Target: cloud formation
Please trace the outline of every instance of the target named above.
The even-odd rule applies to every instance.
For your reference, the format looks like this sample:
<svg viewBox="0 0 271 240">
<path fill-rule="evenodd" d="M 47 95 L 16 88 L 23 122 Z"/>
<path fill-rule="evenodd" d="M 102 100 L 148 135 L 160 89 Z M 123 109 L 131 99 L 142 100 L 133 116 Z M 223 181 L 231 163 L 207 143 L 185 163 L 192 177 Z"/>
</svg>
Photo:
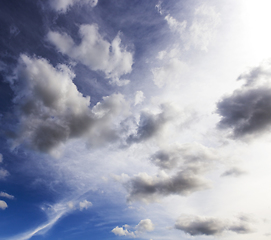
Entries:
<svg viewBox="0 0 271 240">
<path fill-rule="evenodd" d="M 2 200 L 0 200 L 0 209 L 5 210 L 8 206 L 6 202 Z"/>
<path fill-rule="evenodd" d="M 146 173 L 141 173 L 129 179 L 124 185 L 128 192 L 127 200 L 130 202 L 139 200 L 147 203 L 157 201 L 162 197 L 168 196 L 174 194 L 185 196 L 187 196 L 195 192 L 207 189 L 211 187 L 211 182 L 204 178 L 204 174 L 208 171 L 211 170 L 217 157 L 214 151 L 197 143 L 189 144 L 178 145 L 165 150 L 161 150 L 155 153 L 150 159 L 156 165 L 161 169 L 160 173 L 155 176 L 150 176 Z M 175 170 L 172 174 L 167 173 L 167 172 Z"/>
<path fill-rule="evenodd" d="M 241 75 L 237 80 L 245 80 L 245 84 L 241 88 L 234 91 L 232 95 L 223 98 L 217 105 L 217 112 L 221 117 L 218 127 L 221 129 L 231 129 L 231 136 L 235 138 L 240 138 L 249 137 L 262 134 L 270 130 L 271 122 L 271 87 L 270 83 L 271 69 L 271 65 L 269 61 L 256 68 L 251 69 L 249 72 Z"/>
<path fill-rule="evenodd" d="M 2 197 L 10 199 L 14 199 L 14 196 L 4 192 L 0 192 L 0 197 Z"/>
<path fill-rule="evenodd" d="M 233 167 L 229 169 L 224 172 L 221 176 L 224 177 L 230 177 L 228 176 L 238 177 L 247 173 L 243 170 L 237 167 Z"/>
<path fill-rule="evenodd" d="M 247 221 L 243 219 L 241 219 L 237 221 L 232 222 L 213 217 L 190 216 L 182 216 L 177 220 L 175 224 L 175 228 L 184 231 L 184 232 L 193 236 L 200 235 L 214 236 L 222 234 L 225 231 L 230 231 L 234 232 L 238 234 L 247 234 L 253 232 L 253 230 Z"/>
<path fill-rule="evenodd" d="M 126 224 L 121 227 L 115 227 L 111 232 L 118 236 L 125 236 L 133 238 L 137 237 L 137 236 L 146 232 L 150 232 L 154 230 L 154 225 L 150 219 L 144 219 L 139 222 L 139 224 L 132 228 L 132 227 Z M 136 230 L 133 231 L 127 229 L 132 229 L 131 228 Z"/>
<path fill-rule="evenodd" d="M 50 0 L 50 6 L 55 10 L 64 13 L 71 7 L 76 4 L 87 4 L 92 7 L 95 7 L 97 5 L 98 1 L 99 0 Z"/>
<path fill-rule="evenodd" d="M 67 55 L 73 59 L 80 62 L 85 65 L 91 70 L 96 71 L 101 71 L 105 73 L 106 78 L 111 78 L 110 82 L 116 84 L 120 86 L 130 82 L 127 80 L 120 80 L 119 78 L 123 75 L 132 72 L 133 57 L 132 53 L 126 50 L 121 44 L 121 39 L 119 34 L 115 37 L 111 43 L 103 39 L 103 37 L 99 34 L 97 25 L 93 24 L 91 25 L 81 25 L 79 30 L 79 34 L 81 38 L 81 43 L 78 45 L 74 42 L 72 38 L 65 33 L 62 33 L 50 31 L 47 36 L 49 41 L 63 54 Z"/>
<path fill-rule="evenodd" d="M 90 100 L 89 96 L 83 96 L 72 81 L 75 75 L 66 65 L 59 65 L 55 68 L 45 59 L 36 57 L 32 58 L 25 55 L 21 55 L 18 65 L 14 72 L 15 76 L 10 80 L 11 86 L 16 96 L 14 100 L 17 107 L 17 111 L 20 121 L 19 128 L 16 133 L 14 143 L 15 146 L 23 143 L 36 150 L 43 152 L 51 152 L 57 147 L 63 144 L 71 138 L 86 137 L 92 145 L 109 141 L 113 138 L 114 132 L 112 128 L 113 120 L 118 117 L 121 110 L 125 113 L 128 106 L 121 94 L 115 94 L 103 98 L 103 101 L 98 103 L 94 106 L 93 111 L 89 108 Z"/>
</svg>

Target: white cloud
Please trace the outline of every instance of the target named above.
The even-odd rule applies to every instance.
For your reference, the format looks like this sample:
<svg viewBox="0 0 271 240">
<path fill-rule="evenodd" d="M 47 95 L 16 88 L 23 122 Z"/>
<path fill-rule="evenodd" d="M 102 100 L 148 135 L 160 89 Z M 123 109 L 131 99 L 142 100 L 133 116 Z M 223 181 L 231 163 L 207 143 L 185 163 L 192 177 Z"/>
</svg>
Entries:
<svg viewBox="0 0 271 240">
<path fill-rule="evenodd" d="M 0 154 L 0 163 L 4 162 L 3 161 L 3 156 L 4 155 Z"/>
<path fill-rule="evenodd" d="M 92 203 L 86 200 L 83 201 L 79 203 L 79 207 L 81 211 L 85 209 L 87 209 L 93 205 Z"/>
<path fill-rule="evenodd" d="M 76 4 L 87 4 L 92 7 L 94 7 L 98 4 L 98 0 L 50 0 L 50 4 L 53 9 L 60 12 L 64 13 L 71 7 Z"/>
<path fill-rule="evenodd" d="M 156 68 L 152 69 L 153 76 L 153 80 L 156 86 L 157 86 L 160 88 L 161 88 L 166 84 L 170 83 L 175 84 L 181 81 L 181 74 L 185 72 L 188 68 L 187 64 L 183 62 L 176 58 L 171 58 L 170 60 L 161 67 Z"/>
<path fill-rule="evenodd" d="M 0 192 L 0 197 L 4 197 L 10 199 L 14 199 L 14 196 L 4 192 Z"/>
<path fill-rule="evenodd" d="M 134 227 L 133 228 L 130 226 L 126 224 L 121 227 L 116 227 L 110 232 L 112 232 L 116 235 L 121 236 L 125 236 L 133 238 L 137 237 L 142 234 L 146 232 L 149 232 L 154 231 L 154 225 L 150 219 L 144 219 L 139 222 L 139 224 Z M 134 228 L 134 231 L 130 230 L 131 231 L 127 230 L 132 228 L 133 230 Z"/>
<path fill-rule="evenodd" d="M 5 210 L 8 206 L 6 202 L 1 200 L 0 201 L 0 209 Z"/>
<path fill-rule="evenodd" d="M 6 170 L 2 168 L 0 168 L 0 181 L 1 179 L 4 180 L 8 175 L 9 177 L 9 172 Z"/>
<path fill-rule="evenodd" d="M 106 78 L 111 78 L 110 82 L 116 84 L 120 86 L 125 85 L 130 82 L 127 80 L 120 80 L 119 78 L 123 75 L 132 72 L 133 57 L 132 53 L 127 51 L 124 47 L 121 46 L 121 39 L 119 34 L 115 37 L 111 43 L 103 39 L 103 37 L 99 34 L 97 25 L 93 24 L 94 25 L 81 25 L 80 27 L 79 34 L 82 40 L 80 44 L 76 45 L 71 37 L 64 33 L 54 32 L 50 31 L 48 34 L 48 38 L 51 43 L 55 45 L 60 52 L 67 55 L 75 60 L 76 60 L 87 66 L 90 69 L 94 71 L 101 71 L 105 73 Z"/>
<path fill-rule="evenodd" d="M 135 97 L 135 98 L 134 104 L 135 106 L 143 102 L 145 98 L 144 93 L 141 91 L 137 91 Z"/>
</svg>

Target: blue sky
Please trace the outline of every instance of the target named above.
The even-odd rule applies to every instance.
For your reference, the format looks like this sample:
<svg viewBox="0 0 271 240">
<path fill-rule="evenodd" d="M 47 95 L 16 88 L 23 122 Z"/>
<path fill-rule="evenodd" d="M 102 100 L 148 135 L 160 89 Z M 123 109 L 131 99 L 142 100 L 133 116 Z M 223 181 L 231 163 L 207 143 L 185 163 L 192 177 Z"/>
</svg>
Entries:
<svg viewBox="0 0 271 240">
<path fill-rule="evenodd" d="M 117 239 L 164 240 L 187 239 L 264 240 L 270 237 L 271 212 L 269 187 L 271 183 L 270 171 L 271 85 L 271 35 L 268 31 L 271 18 L 268 11 L 271 6 L 268 0 L 227 0 L 220 1 L 200 0 L 43 0 L 1 0 L 0 5 L 0 172 L 0 240 L 7 240 L 62 240 Z"/>
</svg>

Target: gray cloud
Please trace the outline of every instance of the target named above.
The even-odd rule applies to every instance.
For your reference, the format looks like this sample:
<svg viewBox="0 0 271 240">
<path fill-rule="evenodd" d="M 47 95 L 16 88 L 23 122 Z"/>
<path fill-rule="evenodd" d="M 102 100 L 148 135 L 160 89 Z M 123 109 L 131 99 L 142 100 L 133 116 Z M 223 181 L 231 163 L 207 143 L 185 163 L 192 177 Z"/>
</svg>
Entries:
<svg viewBox="0 0 271 240">
<path fill-rule="evenodd" d="M 247 221 L 242 220 L 234 221 L 232 222 L 213 217 L 190 216 L 182 216 L 177 220 L 175 224 L 175 228 L 184 231 L 184 232 L 193 236 L 200 235 L 219 235 L 223 233 L 225 231 L 230 231 L 234 232 L 238 234 L 247 234 L 253 232 L 253 230 Z"/>
<path fill-rule="evenodd" d="M 129 202 L 136 201 L 142 201 L 147 203 L 159 200 L 160 197 L 167 196 L 174 194 L 177 194 L 185 196 L 192 194 L 194 192 L 199 191 L 210 188 L 210 182 L 200 176 L 196 173 L 195 169 L 187 169 L 174 174 L 176 175 L 170 176 L 163 171 L 158 175 L 153 177 L 148 175 L 147 173 L 140 173 L 136 176 L 130 179 L 125 185 L 128 192 L 129 193 L 127 199 Z"/>
<path fill-rule="evenodd" d="M 175 194 L 186 196 L 198 191 L 204 190 L 210 188 L 211 186 L 210 182 L 202 176 L 208 171 L 211 170 L 217 157 L 214 151 L 197 143 L 177 145 L 165 150 L 158 151 L 150 158 L 153 163 L 163 170 L 155 176 L 150 176 L 146 173 L 141 173 L 129 179 L 124 185 L 129 193 L 127 200 L 130 201 L 135 201 L 139 200 L 145 202 L 150 202 L 159 200 L 159 198 Z M 172 174 L 166 173 L 164 170 L 169 171 L 175 170 Z"/>
<path fill-rule="evenodd" d="M 67 141 L 72 138 L 84 137 L 89 138 L 90 145 L 100 144 L 107 141 L 111 141 L 114 134 L 113 123 L 116 119 L 121 111 L 126 114 L 128 106 L 121 94 L 116 94 L 106 97 L 91 110 L 89 107 L 90 101 L 90 97 L 84 97 L 77 89 L 72 80 L 74 76 L 73 72 L 65 65 L 59 65 L 55 69 L 47 60 L 40 58 L 31 58 L 25 55 L 21 55 L 16 69 L 14 78 L 10 80 L 11 84 L 16 96 L 14 100 L 17 107 L 17 111 L 20 121 L 19 128 L 17 132 L 14 141 L 15 146 L 23 143 L 39 151 L 46 152 L 50 152 Z"/>
<path fill-rule="evenodd" d="M 148 111 L 144 111 L 141 113 L 139 123 L 137 124 L 137 128 L 135 133 L 131 134 L 127 139 L 127 144 L 129 144 L 138 143 L 149 139 L 155 136 L 156 136 L 163 131 L 163 127 L 169 122 L 175 118 L 177 114 L 175 109 L 169 104 L 162 104 L 161 107 L 161 112 L 156 114 L 152 113 Z"/>
<path fill-rule="evenodd" d="M 217 105 L 217 113 L 222 117 L 218 125 L 219 129 L 224 129 L 228 128 L 232 130 L 232 136 L 235 138 L 240 138 L 254 135 L 258 135 L 270 130 L 271 122 L 271 88 L 268 82 L 271 75 L 271 66 L 264 63 L 264 64 L 256 68 L 251 69 L 248 73 L 241 75 L 238 79 L 246 80 L 245 84 L 238 90 L 234 91 L 232 95 L 223 98 Z"/>
<path fill-rule="evenodd" d="M 187 144 L 177 145 L 172 147 L 168 149 L 158 151 L 151 157 L 151 161 L 162 169 L 172 169 L 178 167 L 183 169 L 188 167 L 196 169 L 197 167 L 198 172 L 202 172 L 210 167 L 217 158 L 215 151 L 200 144 L 196 143 Z"/>
<path fill-rule="evenodd" d="M 233 167 L 229 169 L 224 172 L 221 176 L 224 177 L 232 176 L 234 177 L 238 177 L 247 173 L 243 170 L 236 167 Z"/>
</svg>

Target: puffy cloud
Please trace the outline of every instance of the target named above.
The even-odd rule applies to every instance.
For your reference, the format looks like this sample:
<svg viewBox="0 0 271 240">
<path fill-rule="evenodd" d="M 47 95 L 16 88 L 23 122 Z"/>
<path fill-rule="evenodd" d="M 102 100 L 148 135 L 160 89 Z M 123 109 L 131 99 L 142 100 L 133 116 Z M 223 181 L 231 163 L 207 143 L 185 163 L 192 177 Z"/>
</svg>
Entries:
<svg viewBox="0 0 271 240">
<path fill-rule="evenodd" d="M 89 107 L 90 101 L 90 96 L 85 97 L 78 91 L 76 86 L 72 81 L 75 75 L 66 65 L 58 65 L 55 69 L 47 60 L 40 58 L 31 58 L 25 55 L 21 55 L 18 65 L 16 69 L 14 78 L 10 80 L 12 89 L 14 90 L 16 96 L 14 100 L 20 120 L 19 129 L 16 133 L 14 144 L 17 145 L 24 143 L 33 148 L 39 151 L 46 152 L 51 152 L 57 147 L 63 144 L 71 138 L 84 137 L 91 139 L 90 142 L 94 145 L 96 140 L 98 145 L 105 141 L 111 141 L 113 133 L 111 123 L 119 114 L 121 109 L 125 112 L 127 104 L 121 94 L 113 94 L 112 96 L 104 97 L 103 101 L 95 106 L 92 111 Z"/>
<path fill-rule="evenodd" d="M 247 173 L 243 170 L 236 167 L 233 167 L 229 169 L 224 172 L 221 176 L 224 177 L 232 176 L 234 177 L 238 177 Z"/>
<path fill-rule="evenodd" d="M 199 191 L 210 188 L 210 182 L 205 179 L 201 176 L 197 174 L 197 170 L 190 168 L 178 172 L 172 176 L 170 176 L 162 170 L 157 176 L 150 176 L 146 173 L 140 173 L 132 178 L 124 184 L 129 194 L 127 200 L 130 202 L 139 200 L 147 203 L 155 201 L 158 201 L 160 197 L 167 196 L 174 194 L 177 194 L 185 196 L 192 194 L 194 192 Z"/>
<path fill-rule="evenodd" d="M 221 117 L 218 127 L 221 129 L 231 129 L 232 131 L 231 135 L 235 138 L 243 138 L 261 134 L 269 130 L 271 125 L 271 87 L 269 82 L 271 74 L 271 64 L 270 61 L 256 68 L 251 69 L 248 73 L 241 75 L 237 80 L 246 80 L 245 84 L 241 88 L 234 91 L 232 95 L 223 98 L 217 105 L 217 112 Z"/>
<path fill-rule="evenodd" d="M 209 168 L 218 157 L 215 151 L 200 144 L 195 142 L 195 143 L 184 144 L 180 145 L 176 145 L 167 149 L 161 150 L 157 152 L 151 157 L 151 161 L 162 169 L 172 169 L 177 167 L 183 169 L 187 168 L 187 167 L 196 169 L 197 168 L 199 172 L 203 172 Z"/>
<path fill-rule="evenodd" d="M 51 43 L 55 45 L 60 52 L 67 55 L 75 60 L 80 62 L 88 67 L 94 71 L 101 71 L 105 73 L 106 77 L 111 79 L 110 83 L 114 83 L 121 86 L 126 84 L 130 81 L 126 80 L 120 80 L 119 78 L 124 74 L 130 73 L 132 71 L 133 57 L 132 53 L 127 51 L 121 44 L 120 33 L 115 37 L 111 43 L 103 39 L 101 35 L 99 34 L 97 25 L 81 25 L 80 27 L 79 34 L 82 40 L 80 44 L 76 45 L 71 37 L 64 33 L 54 32 L 50 31 L 48 34 L 48 38 Z"/>
<path fill-rule="evenodd" d="M 150 160 L 156 165 L 163 170 L 154 176 L 150 176 L 146 173 L 141 173 L 124 181 L 124 185 L 128 192 L 128 201 L 142 201 L 147 203 L 160 200 L 159 198 L 175 194 L 186 196 L 191 194 L 194 192 L 204 190 L 210 188 L 211 186 L 210 182 L 202 176 L 213 168 L 214 164 L 218 157 L 214 150 L 208 148 L 196 143 L 189 144 L 177 145 L 164 150 L 160 150 L 151 156 Z M 173 170 L 172 174 L 166 173 Z"/>
<path fill-rule="evenodd" d="M 4 192 L 0 192 L 0 197 L 2 197 L 10 199 L 14 199 L 14 196 Z"/>
<path fill-rule="evenodd" d="M 50 0 L 50 4 L 53 9 L 57 11 L 65 13 L 69 8 L 78 3 L 81 4 L 87 4 L 92 7 L 95 7 L 97 5 L 98 1 L 99 0 Z"/>
<path fill-rule="evenodd" d="M 139 222 L 139 224 L 134 227 L 133 228 L 126 224 L 121 227 L 116 227 L 110 232 L 112 232 L 116 235 L 121 236 L 125 236 L 133 238 L 137 237 L 137 236 L 146 232 L 150 232 L 154 230 L 154 225 L 150 219 L 144 219 Z M 127 230 L 132 228 L 132 229 L 136 229 L 134 231 L 130 230 L 131 231 Z"/>
<path fill-rule="evenodd" d="M 9 173 L 6 169 L 0 168 L 0 180 L 4 180 L 8 175 L 9 177 Z"/>
<path fill-rule="evenodd" d="M 92 203 L 86 200 L 83 201 L 79 203 L 79 207 L 81 211 L 85 209 L 87 209 L 93 205 Z"/>
<path fill-rule="evenodd" d="M 143 101 L 145 97 L 144 98 L 144 93 L 141 91 L 137 91 L 135 95 L 135 99 L 134 104 L 135 106 L 141 103 L 142 101 L 143 103 Z"/>
<path fill-rule="evenodd" d="M 158 113 L 153 113 L 147 110 L 142 112 L 140 116 L 139 122 L 138 122 L 136 131 L 130 135 L 127 139 L 127 143 L 129 144 L 138 143 L 149 139 L 163 132 L 163 128 L 165 127 L 167 123 L 174 119 L 177 115 L 179 113 L 177 113 L 175 108 L 169 104 L 162 104 L 161 107 L 161 111 Z"/>
<path fill-rule="evenodd" d="M 5 210 L 8 206 L 6 202 L 1 200 L 0 201 L 0 209 Z"/>
<path fill-rule="evenodd" d="M 241 219 L 237 221 L 232 222 L 213 217 L 190 216 L 182 216 L 177 220 L 175 224 L 175 228 L 183 231 L 193 236 L 198 235 L 219 235 L 225 231 L 230 231 L 234 232 L 238 234 L 245 234 L 253 232 L 252 228 L 250 226 L 247 221 Z"/>
</svg>

